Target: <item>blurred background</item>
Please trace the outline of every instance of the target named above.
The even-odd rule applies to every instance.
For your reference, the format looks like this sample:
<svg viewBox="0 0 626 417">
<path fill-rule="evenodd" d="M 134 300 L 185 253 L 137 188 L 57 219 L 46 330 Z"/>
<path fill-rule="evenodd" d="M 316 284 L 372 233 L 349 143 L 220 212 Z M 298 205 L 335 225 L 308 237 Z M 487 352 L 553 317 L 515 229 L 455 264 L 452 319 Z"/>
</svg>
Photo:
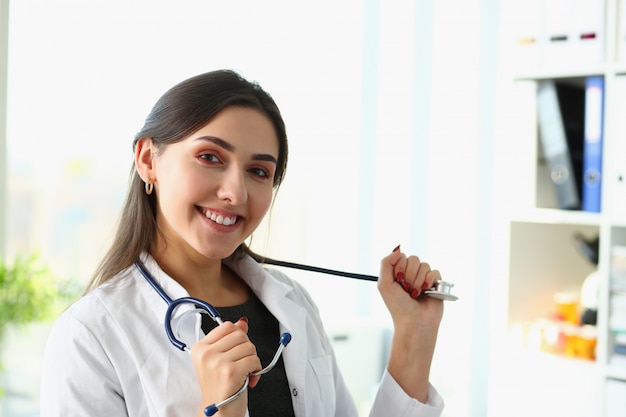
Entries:
<svg viewBox="0 0 626 417">
<path fill-rule="evenodd" d="M 507 337 L 509 226 L 511 212 L 533 200 L 535 159 L 534 89 L 515 80 L 515 63 L 509 41 L 514 0 L 429 0 L 407 1 L 355 0 L 303 2 L 286 1 L 138 0 L 1 0 L 0 21 L 6 56 L 1 58 L 6 75 L 6 115 L 0 150 L 0 253 L 7 263 L 21 255 L 33 253 L 67 289 L 84 286 L 110 243 L 125 192 L 132 161 L 132 139 L 157 98 L 172 85 L 191 76 L 214 69 L 230 68 L 261 84 L 276 99 L 286 121 L 290 144 L 289 167 L 271 214 L 251 241 L 255 251 L 280 260 L 377 275 L 379 260 L 399 244 L 439 269 L 461 300 L 447 303 L 430 380 L 446 399 L 445 417 L 508 415 L 490 411 L 512 406 L 518 387 L 511 381 L 510 397 L 495 394 L 490 368 L 510 360 L 510 352 L 493 347 Z M 359 409 L 365 416 L 383 366 L 391 323 L 374 284 L 294 270 L 287 273 L 305 284 L 316 299 Z M 9 326 L 2 341 L 2 417 L 37 416 L 41 356 L 50 320 L 23 326 Z M 532 140 L 518 141 L 520 132 L 529 133 Z M 520 386 L 533 385 L 532 379 L 520 381 Z M 45 296 L 39 303 L 54 303 Z M 585 276 L 593 267 L 583 266 Z"/>
</svg>

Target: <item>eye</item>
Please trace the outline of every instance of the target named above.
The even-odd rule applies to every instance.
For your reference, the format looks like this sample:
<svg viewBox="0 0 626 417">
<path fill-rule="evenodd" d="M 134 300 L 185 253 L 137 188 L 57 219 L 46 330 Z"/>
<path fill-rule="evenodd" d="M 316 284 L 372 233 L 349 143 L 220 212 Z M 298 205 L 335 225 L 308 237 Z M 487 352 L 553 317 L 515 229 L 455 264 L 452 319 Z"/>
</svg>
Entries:
<svg viewBox="0 0 626 417">
<path fill-rule="evenodd" d="M 252 168 L 248 171 L 250 172 L 254 175 L 260 178 L 267 179 L 265 178 L 270 178 L 270 176 L 271 174 L 266 170 L 262 168 L 256 167 L 254 168 Z"/>
<path fill-rule="evenodd" d="M 205 162 L 212 163 L 219 163 L 220 161 L 219 157 L 217 155 L 210 153 L 203 153 L 198 156 L 198 158 Z"/>
</svg>

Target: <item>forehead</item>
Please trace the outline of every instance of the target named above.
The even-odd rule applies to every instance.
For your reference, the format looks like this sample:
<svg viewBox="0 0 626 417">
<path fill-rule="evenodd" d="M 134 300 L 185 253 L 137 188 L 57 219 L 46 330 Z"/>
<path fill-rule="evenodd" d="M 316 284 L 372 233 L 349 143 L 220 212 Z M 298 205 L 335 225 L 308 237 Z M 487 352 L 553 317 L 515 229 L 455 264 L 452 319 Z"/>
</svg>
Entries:
<svg viewBox="0 0 626 417">
<path fill-rule="evenodd" d="M 266 152 L 278 153 L 279 143 L 275 128 L 270 118 L 260 111 L 254 108 L 238 106 L 231 106 L 222 110 L 204 126 L 190 136 L 191 139 L 206 136 L 216 137 L 230 144 L 236 148 L 264 148 Z"/>
</svg>

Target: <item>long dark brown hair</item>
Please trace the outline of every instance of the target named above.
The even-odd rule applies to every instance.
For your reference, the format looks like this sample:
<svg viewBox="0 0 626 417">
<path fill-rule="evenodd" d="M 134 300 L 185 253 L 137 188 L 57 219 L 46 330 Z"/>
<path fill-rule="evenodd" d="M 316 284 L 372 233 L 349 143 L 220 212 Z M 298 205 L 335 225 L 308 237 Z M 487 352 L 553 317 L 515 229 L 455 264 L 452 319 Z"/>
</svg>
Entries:
<svg viewBox="0 0 626 417">
<path fill-rule="evenodd" d="M 287 163 L 288 147 L 285 125 L 274 99 L 255 82 L 248 81 L 235 72 L 228 70 L 220 70 L 197 75 L 176 85 L 169 90 L 157 101 L 147 118 L 143 127 L 135 136 L 133 143 L 133 151 L 140 137 L 151 138 L 153 142 L 160 150 L 170 144 L 180 141 L 194 133 L 211 121 L 220 111 L 230 106 L 243 106 L 253 108 L 260 111 L 270 119 L 275 128 L 279 143 L 278 161 L 273 186 L 278 188 L 284 177 Z M 146 194 L 143 181 L 133 163 L 130 174 L 128 191 L 112 244 L 100 263 L 86 289 L 90 291 L 111 278 L 134 263 L 143 251 L 149 251 L 152 242 L 158 232 L 156 220 L 156 196 Z M 243 243 L 234 253 L 250 252 Z"/>
</svg>

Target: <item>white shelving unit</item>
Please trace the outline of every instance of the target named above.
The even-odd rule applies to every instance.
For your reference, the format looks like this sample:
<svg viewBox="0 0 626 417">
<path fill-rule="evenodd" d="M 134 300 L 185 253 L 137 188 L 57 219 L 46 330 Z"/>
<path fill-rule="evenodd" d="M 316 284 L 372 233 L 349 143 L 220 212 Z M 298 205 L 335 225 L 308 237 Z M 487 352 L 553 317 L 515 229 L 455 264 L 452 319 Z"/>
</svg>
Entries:
<svg viewBox="0 0 626 417">
<path fill-rule="evenodd" d="M 626 366 L 611 365 L 612 337 L 609 327 L 611 247 L 626 245 L 626 0 L 604 0 L 603 25 L 597 39 L 601 47 L 601 53 L 593 56 L 574 45 L 568 55 L 559 60 L 550 55 L 564 51 L 547 50 L 541 38 L 543 29 L 537 29 L 538 38 L 533 46 L 541 51 L 522 50 L 514 67 L 513 86 L 506 101 L 522 110 L 515 121 L 518 128 L 510 130 L 510 136 L 500 138 L 505 143 L 518 147 L 518 151 L 501 157 L 509 159 L 511 167 L 521 167 L 516 184 L 513 180 L 509 195 L 497 196 L 518 201 L 519 205 L 510 210 L 502 224 L 505 247 L 504 260 L 495 261 L 494 285 L 507 301 L 496 305 L 495 315 L 505 317 L 495 325 L 490 350 L 494 359 L 490 367 L 489 402 L 489 416 L 543 416 L 564 415 L 580 417 L 615 417 L 613 398 L 607 398 L 607 380 L 624 382 L 624 404 L 626 408 Z M 602 212 L 598 213 L 558 209 L 555 194 L 541 153 L 537 130 L 535 85 L 541 80 L 552 79 L 583 83 L 587 77 L 601 75 L 605 79 L 602 190 Z M 555 310 L 554 295 L 559 292 L 578 293 L 585 278 L 596 269 L 571 242 L 575 231 L 589 238 L 600 236 L 600 246 L 598 270 L 600 276 L 596 360 L 586 360 L 542 352 L 533 345 L 533 323 L 548 317 Z M 518 30 L 528 23 L 520 13 L 520 7 L 526 6 L 540 13 L 545 13 L 545 2 L 557 3 L 562 7 L 589 7 L 602 1 L 577 0 L 529 0 L 504 9 L 502 26 Z M 503 276 L 507 284 L 497 283 Z"/>
</svg>

